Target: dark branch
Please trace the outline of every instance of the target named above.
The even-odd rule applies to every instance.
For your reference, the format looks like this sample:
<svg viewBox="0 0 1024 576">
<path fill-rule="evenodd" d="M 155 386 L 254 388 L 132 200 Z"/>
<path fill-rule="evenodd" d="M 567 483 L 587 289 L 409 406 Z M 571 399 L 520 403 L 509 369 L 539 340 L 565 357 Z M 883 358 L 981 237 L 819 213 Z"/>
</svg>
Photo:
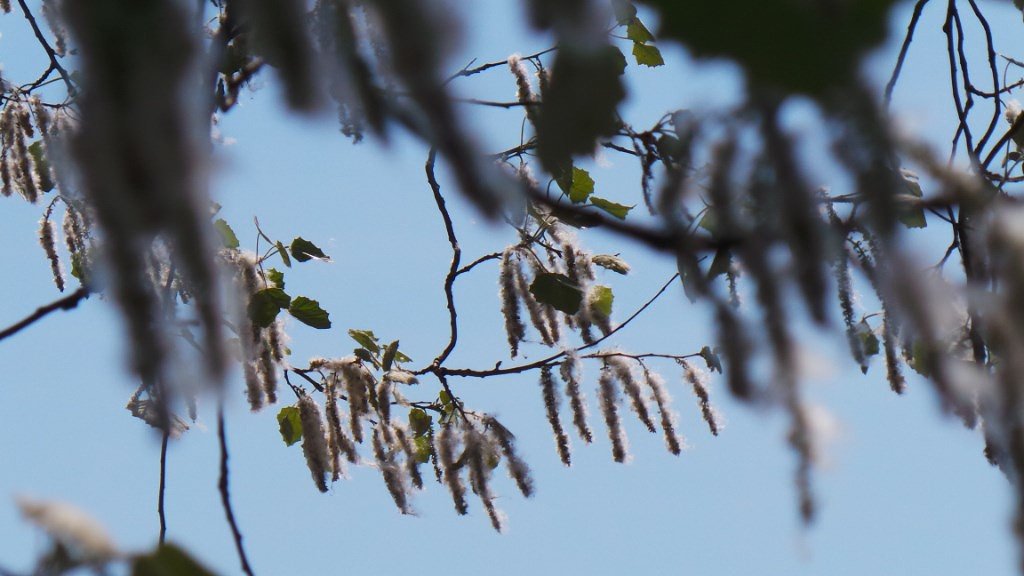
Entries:
<svg viewBox="0 0 1024 576">
<path fill-rule="evenodd" d="M 36 37 L 42 47 L 49 57 L 50 63 L 50 67 L 58 72 L 65 84 L 67 88 L 69 96 L 75 96 L 77 92 L 68 73 L 58 60 L 58 56 L 42 32 L 35 18 L 32 14 L 25 0 L 17 0 Z"/>
<path fill-rule="evenodd" d="M 459 273 L 459 267 L 461 259 L 461 251 L 454 231 L 454 227 L 443 196 L 435 176 L 436 149 L 431 148 L 425 167 L 428 182 L 432 190 L 435 201 L 444 223 L 447 237 L 452 249 L 453 254 L 449 270 L 444 283 L 444 290 L 450 318 L 450 335 L 449 342 L 441 353 L 433 362 L 433 366 L 440 366 L 448 357 L 454 349 L 457 343 L 458 333 L 458 320 L 453 291 L 454 282 Z"/>
<path fill-rule="evenodd" d="M 160 459 L 159 486 L 158 491 L 158 512 L 160 528 L 159 535 L 159 542 L 161 545 L 165 542 L 166 530 L 165 496 L 166 488 L 166 463 L 168 444 L 170 433 L 170 429 L 169 425 L 165 425 L 163 431 Z"/>
<path fill-rule="evenodd" d="M 80 287 L 79 289 L 67 296 L 49 304 L 39 308 L 29 316 L 0 332 L 0 340 L 6 339 L 27 327 L 51 313 L 58 310 L 69 310 L 75 308 L 81 300 L 87 297 L 89 293 L 88 289 L 84 287 Z"/>
<path fill-rule="evenodd" d="M 930 0 L 919 0 L 915 5 L 912 17 L 907 29 L 907 33 L 903 43 L 892 74 L 885 88 L 884 97 L 885 106 L 888 106 L 891 100 L 892 93 L 897 82 L 906 58 L 918 22 L 924 7 Z"/>
<path fill-rule="evenodd" d="M 231 530 L 243 572 L 249 576 L 254 576 L 248 560 L 243 545 L 243 538 L 236 521 L 230 501 L 229 482 L 228 453 L 226 438 L 223 400 L 219 400 L 217 409 L 218 431 L 220 450 L 220 476 L 218 485 L 225 514 Z"/>
</svg>

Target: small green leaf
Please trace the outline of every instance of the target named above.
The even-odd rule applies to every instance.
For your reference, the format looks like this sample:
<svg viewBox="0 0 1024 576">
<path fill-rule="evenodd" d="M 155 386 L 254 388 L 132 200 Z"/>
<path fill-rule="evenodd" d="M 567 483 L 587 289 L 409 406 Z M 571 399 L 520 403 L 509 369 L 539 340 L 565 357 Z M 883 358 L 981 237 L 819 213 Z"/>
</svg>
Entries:
<svg viewBox="0 0 1024 576">
<path fill-rule="evenodd" d="M 915 199 L 923 197 L 923 191 L 920 185 L 918 176 L 913 172 L 902 168 L 899 173 L 905 185 L 904 190 L 907 195 L 903 197 L 903 202 L 904 206 L 899 206 L 899 221 L 909 228 L 925 228 L 927 224 L 926 216 L 923 208 L 917 205 Z M 897 202 L 901 199 L 899 195 L 896 196 Z"/>
<path fill-rule="evenodd" d="M 611 316 L 614 297 L 611 287 L 599 285 L 592 288 L 588 299 L 590 308 L 606 318 Z"/>
<path fill-rule="evenodd" d="M 286 248 L 285 247 L 282 242 L 278 241 L 275 244 L 276 249 L 281 257 L 283 262 L 286 267 L 291 267 L 291 259 Z"/>
<path fill-rule="evenodd" d="M 718 227 L 718 220 L 714 207 L 708 206 L 705 210 L 703 215 L 698 223 L 698 227 L 702 228 L 713 236 L 716 234 Z"/>
<path fill-rule="evenodd" d="M 723 369 L 719 356 L 709 346 L 705 346 L 700 350 L 700 355 L 704 360 L 708 369 L 714 372 L 722 373 Z"/>
<path fill-rule="evenodd" d="M 412 359 L 400 351 L 400 350 L 396 350 L 395 358 L 395 362 L 401 363 L 405 363 L 412 362 Z"/>
<path fill-rule="evenodd" d="M 292 298 L 279 288 L 267 288 L 254 293 L 250 298 L 248 309 L 249 316 L 254 325 L 264 329 L 273 323 L 281 309 L 288 308 Z"/>
<path fill-rule="evenodd" d="M 443 405 L 447 406 L 451 404 L 451 396 L 445 390 L 441 390 L 438 396 L 440 401 Z"/>
<path fill-rule="evenodd" d="M 602 254 L 591 257 L 591 262 L 596 265 L 620 274 L 624 275 L 628 274 L 631 269 L 628 263 L 617 256 L 611 255 L 606 255 Z"/>
<path fill-rule="evenodd" d="M 589 196 L 590 203 L 611 215 L 619 219 L 624 220 L 633 206 L 627 206 L 594 196 Z"/>
<path fill-rule="evenodd" d="M 214 576 L 214 573 L 203 566 L 175 544 L 162 544 L 154 552 L 145 555 L 135 556 L 132 560 L 132 576 Z"/>
<path fill-rule="evenodd" d="M 349 336 L 363 347 L 375 354 L 380 354 L 380 347 L 378 343 L 378 339 L 374 334 L 372 330 L 360 330 L 350 329 L 348 332 Z"/>
<path fill-rule="evenodd" d="M 586 201 L 589 196 L 593 193 L 595 182 L 587 171 L 581 168 L 573 167 L 572 172 L 572 183 L 568 194 L 570 199 L 574 203 L 581 203 Z"/>
<path fill-rule="evenodd" d="M 422 464 L 429 461 L 432 451 L 430 439 L 428 435 L 414 437 L 415 458 L 418 463 Z"/>
<path fill-rule="evenodd" d="M 322 260 L 329 260 L 329 258 L 321 249 L 311 242 L 300 237 L 296 237 L 293 241 L 290 247 L 291 256 L 296 260 L 300 262 L 304 262 L 314 258 Z"/>
<path fill-rule="evenodd" d="M 857 335 L 861 341 L 863 353 L 868 357 L 880 354 L 880 343 L 878 338 L 867 322 L 862 320 L 855 328 Z"/>
<path fill-rule="evenodd" d="M 54 189 L 55 185 L 51 174 L 50 165 L 45 153 L 42 140 L 35 142 L 28 147 L 29 154 L 32 158 L 38 179 L 39 188 L 44 192 L 48 192 Z"/>
<path fill-rule="evenodd" d="M 566 275 L 552 273 L 541 273 L 536 276 L 529 289 L 539 302 L 553 307 L 567 314 L 574 314 L 578 312 L 582 301 L 583 293 Z"/>
<path fill-rule="evenodd" d="M 331 323 L 329 317 L 329 313 L 322 309 L 317 301 L 302 296 L 298 296 L 293 299 L 288 309 L 289 313 L 299 321 L 314 328 L 321 329 L 327 329 L 331 327 Z"/>
<path fill-rule="evenodd" d="M 353 352 L 356 357 L 375 366 L 378 366 L 378 363 L 376 359 L 370 351 L 364 348 L 356 348 Z"/>
<path fill-rule="evenodd" d="M 659 49 L 655 46 L 634 42 L 632 52 L 637 64 L 649 67 L 656 67 L 664 65 L 664 61 Z"/>
<path fill-rule="evenodd" d="M 225 220 L 222 218 L 215 221 L 214 225 L 220 236 L 224 247 L 230 249 L 239 249 L 240 243 L 236 235 L 233 230 Z"/>
<path fill-rule="evenodd" d="M 281 409 L 277 416 L 281 436 L 287 446 L 293 445 L 302 439 L 302 428 L 299 408 L 295 406 L 288 406 Z"/>
<path fill-rule="evenodd" d="M 413 408 L 409 413 L 409 422 L 410 428 L 416 437 L 422 436 L 428 433 L 432 424 L 432 417 L 423 410 L 419 408 Z"/>
<path fill-rule="evenodd" d="M 643 44 L 654 41 L 655 39 L 653 35 L 646 27 L 639 18 L 634 17 L 629 23 L 627 27 L 627 38 L 635 43 Z"/>
<path fill-rule="evenodd" d="M 399 341 L 397 340 L 390 343 L 389 345 L 385 347 L 382 359 L 382 367 L 384 371 L 390 370 L 395 359 L 398 349 Z"/>
<path fill-rule="evenodd" d="M 284 274 L 276 269 L 270 268 L 267 274 L 268 279 L 273 286 L 279 289 L 283 290 L 285 287 Z"/>
</svg>

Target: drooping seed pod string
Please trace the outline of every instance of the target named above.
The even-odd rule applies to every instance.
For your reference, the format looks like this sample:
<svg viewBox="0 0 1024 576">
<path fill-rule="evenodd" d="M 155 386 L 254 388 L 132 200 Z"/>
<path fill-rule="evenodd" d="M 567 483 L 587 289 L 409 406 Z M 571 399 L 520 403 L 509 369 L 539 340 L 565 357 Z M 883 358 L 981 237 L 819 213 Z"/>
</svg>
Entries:
<svg viewBox="0 0 1024 576">
<path fill-rule="evenodd" d="M 556 391 L 551 365 L 546 365 L 541 368 L 540 381 L 547 417 L 555 438 L 556 448 L 560 459 L 565 466 L 571 466 L 571 457 L 568 438 L 560 422 L 559 409 L 559 398 Z"/>
<path fill-rule="evenodd" d="M 592 433 L 587 422 L 586 400 L 580 385 L 580 366 L 579 359 L 574 350 L 567 350 L 565 359 L 560 366 L 560 374 L 566 385 L 566 393 L 570 401 L 570 407 L 573 414 L 573 422 L 581 439 L 588 444 L 593 441 Z"/>
</svg>

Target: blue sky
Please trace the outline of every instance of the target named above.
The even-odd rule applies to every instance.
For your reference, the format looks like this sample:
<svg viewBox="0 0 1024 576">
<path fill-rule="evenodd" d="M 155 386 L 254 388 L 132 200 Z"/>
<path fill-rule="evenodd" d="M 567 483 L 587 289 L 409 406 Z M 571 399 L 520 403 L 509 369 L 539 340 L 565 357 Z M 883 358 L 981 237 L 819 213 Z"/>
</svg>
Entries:
<svg viewBox="0 0 1024 576">
<path fill-rule="evenodd" d="M 665 453 L 662 440 L 627 418 L 633 461 L 614 465 L 602 432 L 591 447 L 574 440 L 574 465 L 566 470 L 557 459 L 535 374 L 452 383 L 469 407 L 496 413 L 515 434 L 539 486 L 535 497 L 524 501 L 505 477 L 494 486 L 509 520 L 507 534 L 496 535 L 475 501 L 468 517 L 458 517 L 443 486 L 431 485 L 414 499 L 418 517 L 400 516 L 374 468 L 356 467 L 325 496 L 315 491 L 298 446 L 285 447 L 278 434 L 274 408 L 250 415 L 237 374 L 228 414 L 234 505 L 257 574 L 353 573 L 366 574 L 676 573 L 683 574 L 1012 574 L 1017 556 L 1008 530 L 1012 503 L 1006 479 L 983 461 L 981 437 L 941 414 L 927 384 L 913 376 L 906 396 L 892 395 L 877 363 L 865 377 L 843 356 L 844 338 L 800 326 L 807 355 L 819 359 L 806 394 L 834 415 L 838 431 L 814 480 L 821 507 L 818 522 L 808 530 L 799 525 L 791 474 L 796 462 L 785 443 L 786 420 L 730 401 L 720 378 L 712 379 L 712 398 L 728 422 L 721 436 L 710 437 L 675 365 L 656 365 L 668 381 L 690 449 L 677 458 Z M 317 299 L 330 311 L 335 328 L 321 333 L 296 323 L 289 325 L 296 364 L 313 355 L 342 356 L 353 348 L 344 330 L 365 327 L 388 339 L 401 337 L 403 350 L 420 363 L 436 355 L 448 336 L 441 284 L 451 253 L 423 176 L 424 147 L 397 132 L 387 148 L 371 141 L 354 147 L 341 136 L 330 113 L 309 120 L 285 114 L 270 76 L 219 127 L 235 144 L 219 149 L 213 194 L 246 247 L 255 242 L 254 215 L 270 235 L 286 239 L 300 234 L 322 246 L 334 262 L 305 264 L 288 271 L 288 287 Z M 19 493 L 71 502 L 98 518 L 126 551 L 152 547 L 157 535 L 156 498 L 159 438 L 122 408 L 135 386 L 125 367 L 121 328 L 110 303 L 94 296 L 73 312 L 57 314 L 0 345 L 0 422 L 0 565 L 23 570 L 44 547 L 44 539 L 20 519 L 12 497 Z M 238 564 L 216 490 L 218 454 L 212 405 L 206 404 L 196 427 L 170 447 L 168 476 L 168 535 L 222 574 L 238 574 Z M 655 71 L 628 67 L 633 92 L 624 117 L 641 127 L 671 108 L 703 108 L 736 98 L 741 85 L 728 64 L 695 65 L 681 49 L 663 47 L 668 65 Z M 6 282 L 0 283 L 0 325 L 7 325 L 57 296 L 34 235 L 41 209 L 11 198 L 4 201 L 0 238 Z M 895 102 L 896 117 L 939 145 L 951 134 L 939 5 L 930 6 Z M 497 295 L 497 267 L 484 265 L 458 285 L 463 334 L 451 366 L 484 367 L 507 357 Z M 525 27 L 518 2 L 487 1 L 466 4 L 463 44 L 449 64 L 456 71 L 473 57 L 489 62 L 549 46 Z M 675 287 L 623 332 L 619 345 L 633 351 L 694 352 L 713 341 L 706 310 L 688 304 Z M 629 242 L 588 234 L 583 241 L 595 252 L 620 252 L 635 268 L 630 277 L 605 278 L 615 289 L 619 320 L 645 301 L 674 271 L 674 265 Z M 484 222 L 457 195 L 444 170 L 438 174 L 451 206 L 466 260 L 513 242 L 511 231 Z M 638 170 L 623 156 L 607 156 L 591 167 L 600 193 L 615 200 L 636 203 Z M 17 14 L 0 17 L 0 54 L 9 78 L 40 63 Z M 485 146 L 496 150 L 518 143 L 519 113 L 466 108 Z M 503 69 L 456 82 L 465 95 L 511 99 L 515 84 Z M 1003 3 L 993 6 L 997 36 L 1010 54 L 1019 54 L 1020 13 Z M 900 37 L 894 37 L 867 70 L 878 86 L 885 79 Z M 814 131 L 813 117 L 795 107 L 793 129 Z M 594 423 L 596 366 L 584 366 Z M 423 400 L 434 396 L 437 383 L 425 379 L 417 392 Z M 910 6 L 897 10 L 894 27 L 903 28 Z"/>
</svg>

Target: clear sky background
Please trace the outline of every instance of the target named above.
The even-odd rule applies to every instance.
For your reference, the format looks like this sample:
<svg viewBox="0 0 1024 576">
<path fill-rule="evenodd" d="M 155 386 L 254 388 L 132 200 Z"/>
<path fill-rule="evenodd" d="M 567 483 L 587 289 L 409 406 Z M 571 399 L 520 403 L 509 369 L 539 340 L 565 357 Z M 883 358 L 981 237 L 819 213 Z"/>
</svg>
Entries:
<svg viewBox="0 0 1024 576">
<path fill-rule="evenodd" d="M 398 514 L 375 468 L 356 467 L 326 495 L 315 491 L 298 445 L 287 448 L 279 437 L 275 408 L 249 414 L 240 376 L 232 378 L 228 424 L 234 506 L 256 574 L 614 574 L 637 573 L 794 575 L 927 574 L 1014 574 L 1017 557 L 1010 533 L 1011 493 L 1005 478 L 983 460 L 981 437 L 941 414 L 927 383 L 911 374 L 906 396 L 891 393 L 878 361 L 864 377 L 846 357 L 844 337 L 799 326 L 808 363 L 807 396 L 834 416 L 835 429 L 813 484 L 821 506 L 818 521 L 809 529 L 800 526 L 792 478 L 796 461 L 785 443 L 786 418 L 731 402 L 720 377 L 712 379 L 712 399 L 728 422 L 720 437 L 711 438 L 675 364 L 653 365 L 668 381 L 690 448 L 677 458 L 664 451 L 662 436 L 647 434 L 631 415 L 625 418 L 634 460 L 625 466 L 613 463 L 596 406 L 596 365 L 584 368 L 597 442 L 587 447 L 574 438 L 572 468 L 559 464 L 535 374 L 451 382 L 469 408 L 496 413 L 517 435 L 539 489 L 525 501 L 506 477 L 497 478 L 498 505 L 510 516 L 506 534 L 495 534 L 476 500 L 468 517 L 457 517 L 445 488 L 432 483 L 414 499 L 417 518 Z M 447 340 L 447 318 L 441 286 L 451 255 L 422 171 L 427 149 L 395 130 L 389 147 L 371 140 L 355 146 L 343 138 L 330 111 L 309 120 L 284 113 L 271 75 L 259 91 L 243 91 L 241 106 L 224 118 L 219 131 L 235 143 L 218 148 L 214 195 L 246 248 L 255 246 L 254 215 L 272 237 L 309 237 L 334 258 L 332 264 L 310 263 L 288 270 L 289 290 L 318 299 L 331 314 L 334 329 L 319 332 L 293 321 L 289 326 L 296 365 L 315 355 L 340 357 L 352 351 L 346 328 L 372 329 L 384 339 L 398 338 L 417 366 L 435 356 Z M 121 327 L 110 303 L 94 296 L 72 312 L 56 314 L 0 346 L 0 565 L 24 571 L 46 541 L 20 518 L 12 497 L 22 494 L 71 502 L 98 518 L 124 550 L 145 550 L 156 542 L 159 436 L 123 408 L 135 386 L 125 367 Z M 194 429 L 170 446 L 167 491 L 168 535 L 223 575 L 240 572 L 217 492 L 218 455 L 213 405 L 206 404 Z M 738 99 L 743 84 L 729 64 L 695 64 L 682 49 L 665 44 L 666 67 L 651 70 L 628 66 L 631 95 L 623 116 L 636 126 L 649 126 L 666 111 L 682 107 L 699 111 Z M 893 107 L 898 124 L 943 148 L 953 130 L 943 38 L 939 29 L 945 6 L 928 6 Z M 4 327 L 58 296 L 35 235 L 41 208 L 11 197 L 0 204 L 0 244 L 3 248 L 0 323 Z M 452 2 L 452 12 L 465 16 L 461 46 L 449 63 L 453 72 L 475 57 L 488 62 L 550 46 L 527 28 L 519 1 Z M 482 368 L 508 358 L 497 298 L 497 268 L 491 262 L 461 280 L 457 291 L 463 335 L 449 365 Z M 677 285 L 614 340 L 629 351 L 688 353 L 714 342 L 706 309 L 689 305 Z M 627 277 L 603 277 L 616 291 L 616 318 L 623 319 L 651 296 L 674 272 L 674 262 L 650 256 L 640 245 L 588 233 L 583 240 L 595 253 L 619 251 L 635 270 Z M 511 230 L 486 223 L 460 199 L 443 169 L 438 177 L 450 203 L 466 261 L 514 242 Z M 5 76 L 18 83 L 45 65 L 21 18 L 14 13 L 0 18 L 0 54 Z M 604 154 L 590 167 L 600 195 L 631 204 L 639 201 L 638 168 L 628 156 Z M 518 144 L 520 113 L 466 107 L 485 149 L 495 151 Z M 1020 12 L 1005 2 L 986 4 L 1002 51 L 1022 57 Z M 504 100 L 514 97 L 512 77 L 500 69 L 454 83 L 463 95 Z M 870 62 L 866 73 L 879 88 L 887 77 L 909 16 L 909 4 L 894 12 L 892 39 Z M 795 101 L 789 117 L 791 130 L 813 136 L 819 129 L 809 105 Z M 808 162 L 823 185 L 842 182 L 811 149 Z M 411 397 L 433 399 L 438 385 L 426 378 Z"/>
</svg>

